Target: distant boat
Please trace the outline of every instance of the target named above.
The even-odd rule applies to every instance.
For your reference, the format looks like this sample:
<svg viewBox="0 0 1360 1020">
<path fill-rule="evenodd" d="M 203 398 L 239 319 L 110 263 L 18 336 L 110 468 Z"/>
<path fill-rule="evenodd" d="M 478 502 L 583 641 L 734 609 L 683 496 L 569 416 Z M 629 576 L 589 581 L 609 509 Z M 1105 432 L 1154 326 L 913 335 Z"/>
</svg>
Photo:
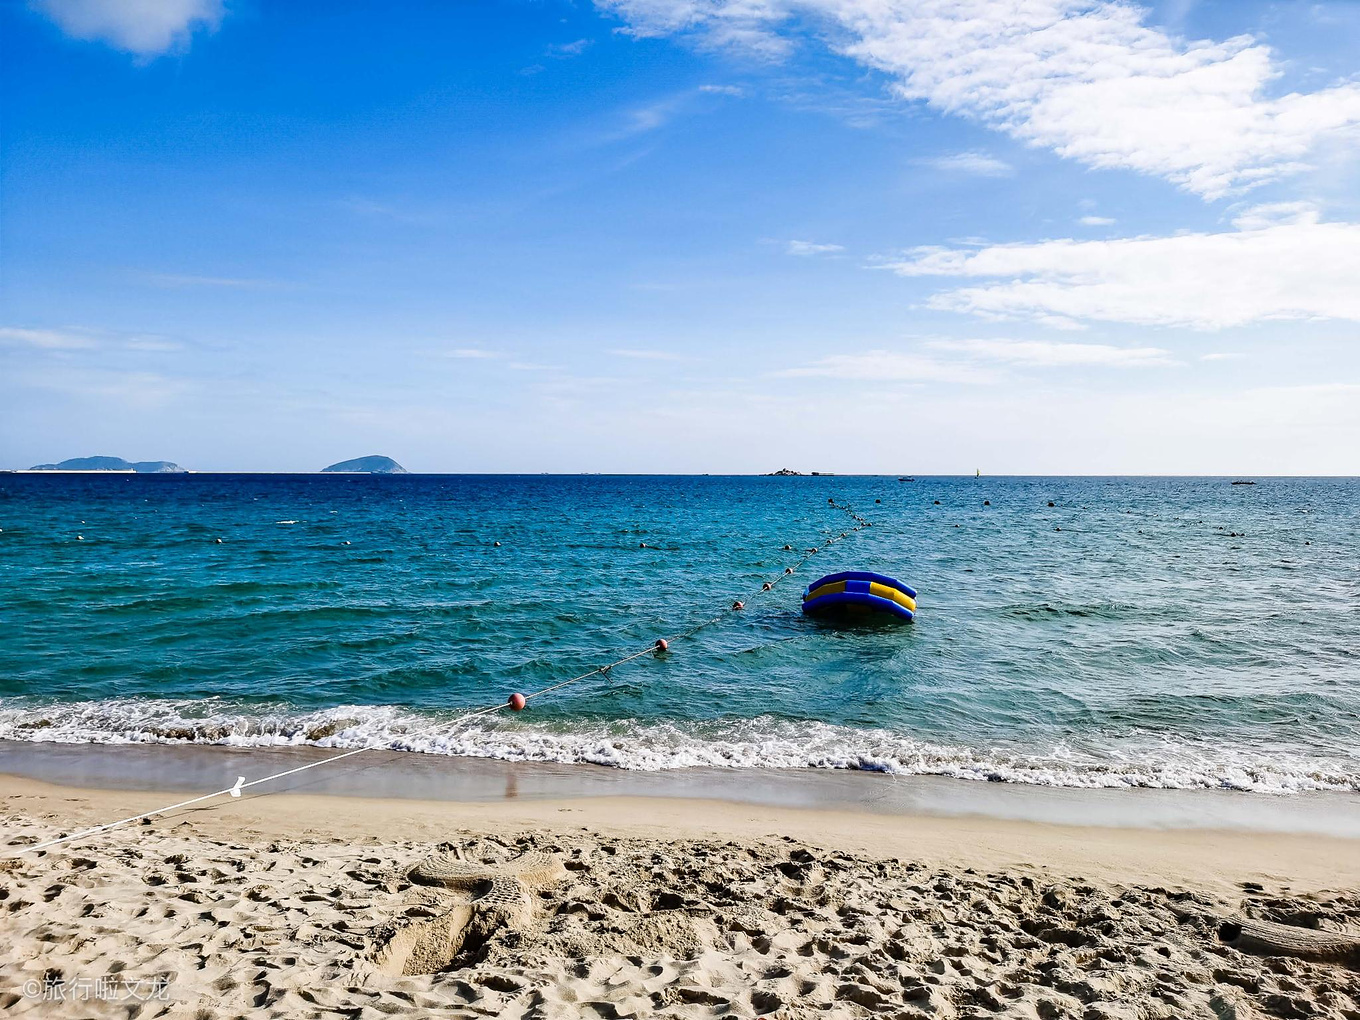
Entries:
<svg viewBox="0 0 1360 1020">
<path fill-rule="evenodd" d="M 913 482 L 915 481 L 914 477 L 909 477 L 903 476 L 898 478 L 898 482 Z"/>
<path fill-rule="evenodd" d="M 976 473 L 975 477 L 980 478 L 980 468 L 976 469 Z"/>
<path fill-rule="evenodd" d="M 1252 480 L 1235 480 L 1230 483 L 1233 485 L 1253 485 L 1258 484 Z"/>
</svg>

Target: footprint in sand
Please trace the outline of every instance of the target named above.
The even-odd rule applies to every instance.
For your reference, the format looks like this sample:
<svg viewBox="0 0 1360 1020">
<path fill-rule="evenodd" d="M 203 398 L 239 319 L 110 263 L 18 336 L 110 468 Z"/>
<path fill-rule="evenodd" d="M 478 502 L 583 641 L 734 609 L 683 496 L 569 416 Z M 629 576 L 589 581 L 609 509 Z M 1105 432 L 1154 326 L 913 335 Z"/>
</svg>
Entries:
<svg viewBox="0 0 1360 1020">
<path fill-rule="evenodd" d="M 411 923 L 395 931 L 371 958 L 376 971 L 390 976 L 434 973 L 448 968 L 460 953 L 473 952 L 503 927 L 520 928 L 528 924 L 532 916 L 531 890 L 555 884 L 567 875 L 561 860 L 555 854 L 527 853 L 501 865 L 465 861 L 450 853 L 435 855 L 418 863 L 407 872 L 408 879 L 420 885 L 440 887 L 472 897 L 429 920 Z"/>
</svg>

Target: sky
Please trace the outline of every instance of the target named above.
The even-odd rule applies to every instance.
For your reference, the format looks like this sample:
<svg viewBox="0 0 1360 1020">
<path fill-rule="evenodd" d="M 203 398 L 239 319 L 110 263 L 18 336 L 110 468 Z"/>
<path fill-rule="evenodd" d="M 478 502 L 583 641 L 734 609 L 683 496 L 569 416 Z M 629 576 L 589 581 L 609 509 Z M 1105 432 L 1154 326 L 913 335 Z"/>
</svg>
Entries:
<svg viewBox="0 0 1360 1020">
<path fill-rule="evenodd" d="M 402 4 L 250 0 L 35 0 L 0 5 L 0 468 L 96 454 L 173 461 L 200 471 L 309 471 L 348 457 L 384 453 L 416 472 L 761 472 L 780 469 L 909 474 L 1360 474 L 1360 3 L 1056 0 L 434 0 Z"/>
</svg>

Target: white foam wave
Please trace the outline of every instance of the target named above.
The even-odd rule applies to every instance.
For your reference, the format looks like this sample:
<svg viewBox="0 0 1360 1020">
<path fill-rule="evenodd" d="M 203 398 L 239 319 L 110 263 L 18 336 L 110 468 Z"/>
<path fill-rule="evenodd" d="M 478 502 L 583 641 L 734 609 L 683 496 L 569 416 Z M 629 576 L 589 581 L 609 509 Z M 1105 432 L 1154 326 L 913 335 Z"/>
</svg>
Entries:
<svg viewBox="0 0 1360 1020">
<path fill-rule="evenodd" d="M 219 700 L 124 699 L 46 706 L 0 699 L 0 739 L 78 743 L 201 743 L 248 747 L 308 745 L 346 749 L 364 747 L 509 760 L 589 764 L 648 771 L 695 767 L 851 769 L 1059 787 L 1105 788 L 1220 789 L 1276 793 L 1327 791 L 1360 792 L 1360 762 L 1159 735 L 1128 734 L 1096 750 L 1075 750 L 1066 744 L 1047 748 L 981 747 L 935 743 L 892 731 L 766 717 L 702 722 L 578 721 L 547 723 L 506 715 L 460 723 L 458 713 L 421 712 L 390 706 L 344 706 L 309 712 L 236 705 Z"/>
</svg>

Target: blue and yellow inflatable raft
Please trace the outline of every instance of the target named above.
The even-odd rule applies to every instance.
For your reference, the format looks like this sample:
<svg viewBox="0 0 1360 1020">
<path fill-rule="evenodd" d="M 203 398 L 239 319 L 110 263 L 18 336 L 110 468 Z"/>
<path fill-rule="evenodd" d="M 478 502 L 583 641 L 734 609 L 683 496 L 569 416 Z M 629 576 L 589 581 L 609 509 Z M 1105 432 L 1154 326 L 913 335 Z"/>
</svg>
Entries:
<svg viewBox="0 0 1360 1020">
<path fill-rule="evenodd" d="M 812 616 L 865 615 L 880 615 L 909 621 L 913 619 L 916 611 L 916 590 L 889 576 L 866 571 L 847 571 L 827 575 L 811 583 L 804 592 L 802 606 L 803 613 Z"/>
</svg>

